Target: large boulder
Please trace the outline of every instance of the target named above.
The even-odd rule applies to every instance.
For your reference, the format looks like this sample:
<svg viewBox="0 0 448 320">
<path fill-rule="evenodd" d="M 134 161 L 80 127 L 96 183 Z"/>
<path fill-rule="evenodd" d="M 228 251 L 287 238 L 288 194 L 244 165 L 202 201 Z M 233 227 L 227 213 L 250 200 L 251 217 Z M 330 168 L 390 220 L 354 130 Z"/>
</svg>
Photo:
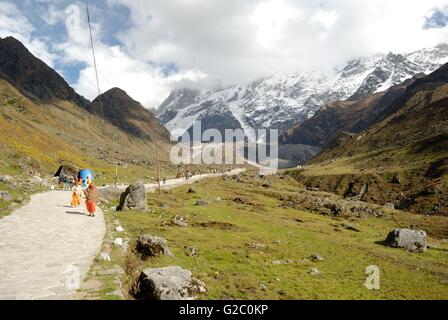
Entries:
<svg viewBox="0 0 448 320">
<path fill-rule="evenodd" d="M 148 210 L 147 201 L 147 196 L 144 184 L 142 183 L 138 183 L 129 186 L 126 191 L 121 194 L 120 199 L 120 203 L 118 207 L 117 206 L 117 211 L 121 211 L 131 209 L 144 210 Z"/>
<path fill-rule="evenodd" d="M 414 252 L 425 252 L 427 248 L 427 236 L 426 232 L 421 230 L 400 229 L 396 229 L 389 233 L 385 242 L 388 246 L 399 248 L 403 248 L 409 251 Z"/>
<path fill-rule="evenodd" d="M 137 299 L 148 300 L 191 300 L 195 299 L 196 295 L 207 292 L 206 291 L 205 285 L 200 281 L 192 277 L 192 273 L 178 266 L 169 266 L 171 267 L 159 268 L 151 268 L 143 270 L 138 280 L 136 292 L 134 294 Z"/>
<path fill-rule="evenodd" d="M 171 252 L 168 247 L 167 240 L 162 238 L 149 235 L 143 235 L 138 238 L 137 243 L 137 251 L 141 253 L 143 258 L 158 256 L 164 255 L 167 256 L 174 256 Z"/>
</svg>

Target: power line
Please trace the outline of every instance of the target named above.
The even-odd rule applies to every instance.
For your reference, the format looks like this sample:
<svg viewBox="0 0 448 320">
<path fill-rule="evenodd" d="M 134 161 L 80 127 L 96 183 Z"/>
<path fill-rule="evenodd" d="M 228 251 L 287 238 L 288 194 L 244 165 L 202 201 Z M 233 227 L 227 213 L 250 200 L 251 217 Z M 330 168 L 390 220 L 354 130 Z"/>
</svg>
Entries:
<svg viewBox="0 0 448 320">
<path fill-rule="evenodd" d="M 91 45 L 93 58 L 95 72 L 97 85 L 99 101 L 101 114 L 101 118 L 104 119 L 104 114 L 102 102 L 101 91 L 99 83 L 98 71 L 96 59 L 94 44 L 93 40 L 92 31 L 91 25 L 89 8 L 88 4 L 88 0 L 85 1 L 86 5 L 87 19 L 88 23 L 90 38 Z"/>
</svg>

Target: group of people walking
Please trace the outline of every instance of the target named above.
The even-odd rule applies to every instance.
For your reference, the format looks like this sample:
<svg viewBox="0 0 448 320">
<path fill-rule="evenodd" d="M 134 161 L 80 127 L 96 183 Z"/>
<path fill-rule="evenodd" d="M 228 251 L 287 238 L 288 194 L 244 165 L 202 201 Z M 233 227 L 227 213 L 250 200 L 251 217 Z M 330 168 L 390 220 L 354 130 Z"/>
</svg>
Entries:
<svg viewBox="0 0 448 320">
<path fill-rule="evenodd" d="M 85 202 L 89 217 L 95 217 L 96 209 L 99 199 L 98 193 L 94 183 L 89 179 L 87 179 L 85 185 L 87 186 L 83 189 L 83 183 L 82 179 L 73 178 L 71 183 L 73 188 L 71 189 L 72 193 L 71 206 L 74 208 L 80 207 L 83 196 L 84 196 L 86 200 Z"/>
</svg>

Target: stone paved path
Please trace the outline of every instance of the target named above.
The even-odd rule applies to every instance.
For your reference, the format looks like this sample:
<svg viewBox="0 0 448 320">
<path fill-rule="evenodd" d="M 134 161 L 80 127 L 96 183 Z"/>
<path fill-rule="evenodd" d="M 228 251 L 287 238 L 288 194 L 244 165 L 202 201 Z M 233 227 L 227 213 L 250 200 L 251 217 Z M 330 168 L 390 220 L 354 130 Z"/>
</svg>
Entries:
<svg viewBox="0 0 448 320">
<path fill-rule="evenodd" d="M 81 283 L 100 248 L 105 232 L 105 221 L 102 212 L 99 208 L 96 218 L 87 217 L 84 203 L 77 210 L 70 207 L 71 192 L 53 191 L 32 196 L 29 204 L 17 210 L 9 216 L 0 220 L 0 299 L 70 299 L 76 292 L 76 285 L 77 279 Z"/>
<path fill-rule="evenodd" d="M 77 278 L 81 284 L 101 246 L 105 233 L 105 223 L 103 212 L 98 208 L 97 218 L 88 218 L 84 203 L 77 210 L 69 207 L 71 192 L 53 191 L 32 196 L 29 204 L 15 211 L 10 215 L 0 220 L 0 300 L 9 299 L 75 299 Z M 237 169 L 225 174 L 206 174 L 194 177 L 188 181 L 181 179 L 168 180 L 162 188 L 169 189 L 182 185 L 193 183 L 200 180 L 227 175 L 237 175 L 245 169 Z M 157 188 L 157 184 L 149 184 L 145 186 L 148 192 L 154 192 Z M 79 277 L 76 278 L 77 271 L 79 267 Z M 124 189 L 128 186 L 119 186 Z"/>
</svg>

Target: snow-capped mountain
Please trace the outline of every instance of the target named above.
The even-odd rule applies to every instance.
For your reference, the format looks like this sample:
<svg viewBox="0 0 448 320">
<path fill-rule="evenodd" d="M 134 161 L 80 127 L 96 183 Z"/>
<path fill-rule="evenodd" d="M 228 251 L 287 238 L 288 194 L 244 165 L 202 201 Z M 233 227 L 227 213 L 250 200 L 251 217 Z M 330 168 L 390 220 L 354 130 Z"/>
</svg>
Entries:
<svg viewBox="0 0 448 320">
<path fill-rule="evenodd" d="M 189 129 L 195 121 L 202 121 L 202 131 L 213 127 L 220 130 L 237 128 L 250 129 L 271 128 L 286 129 L 313 116 L 316 111 L 326 102 L 337 100 L 358 100 L 364 98 L 373 93 L 383 91 L 410 78 L 419 73 L 431 73 L 448 61 L 448 44 L 442 44 L 433 48 L 424 49 L 408 54 L 396 54 L 378 55 L 352 61 L 334 70 L 287 74 L 276 74 L 246 86 L 237 85 L 226 88 L 206 91 L 183 89 L 173 91 L 160 107 L 157 113 L 160 120 L 170 131 L 174 136 L 179 136 Z"/>
</svg>

